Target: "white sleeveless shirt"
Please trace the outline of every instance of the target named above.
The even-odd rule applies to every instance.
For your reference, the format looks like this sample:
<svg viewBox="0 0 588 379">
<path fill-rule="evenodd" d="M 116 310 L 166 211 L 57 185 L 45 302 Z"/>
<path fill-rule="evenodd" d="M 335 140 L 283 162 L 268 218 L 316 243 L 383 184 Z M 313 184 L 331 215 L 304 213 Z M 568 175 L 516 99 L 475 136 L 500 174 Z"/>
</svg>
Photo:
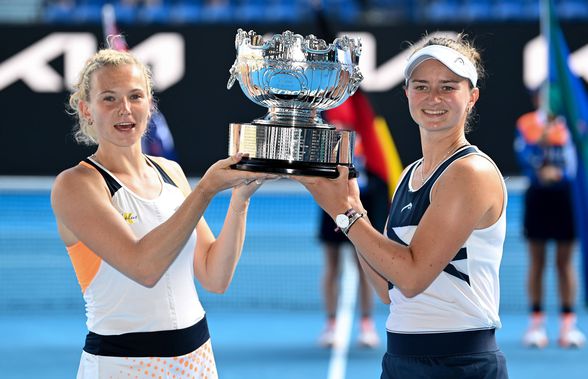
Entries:
<svg viewBox="0 0 588 379">
<path fill-rule="evenodd" d="M 85 289 L 83 295 L 86 304 L 87 326 L 89 331 L 104 335 L 115 335 L 132 332 L 144 332 L 179 329 L 191 326 L 204 317 L 204 311 L 195 289 L 193 266 L 197 233 L 193 232 L 177 257 L 154 287 L 148 288 L 134 281 L 115 269 L 106 262 L 100 259 L 97 271 Z M 90 164 L 100 172 L 105 179 L 111 192 L 113 205 L 127 222 L 136 237 L 140 238 L 165 221 L 175 212 L 185 198 L 181 191 L 158 165 L 148 160 L 157 171 L 162 183 L 162 191 L 156 199 L 144 199 L 134 193 L 111 173 L 98 163 L 89 158 L 84 162 Z"/>
</svg>

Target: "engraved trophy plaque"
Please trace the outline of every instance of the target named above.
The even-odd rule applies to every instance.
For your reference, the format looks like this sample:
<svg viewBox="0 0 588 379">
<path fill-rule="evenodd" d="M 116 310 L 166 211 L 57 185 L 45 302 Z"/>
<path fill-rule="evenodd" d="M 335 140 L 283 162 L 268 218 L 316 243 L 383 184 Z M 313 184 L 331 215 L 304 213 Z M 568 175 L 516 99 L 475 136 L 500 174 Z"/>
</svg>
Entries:
<svg viewBox="0 0 588 379">
<path fill-rule="evenodd" d="M 232 168 L 244 170 L 285 174 L 338 177 L 337 165 L 349 166 L 351 178 L 358 175 L 352 163 L 355 134 L 350 130 L 339 130 L 323 121 L 319 112 L 339 106 L 356 91 L 363 77 L 358 67 L 361 45 L 359 40 L 346 37 L 335 38 L 333 43 L 328 43 L 311 35 L 306 37 L 287 31 L 275 35 L 267 41 L 253 31 L 246 32 L 239 28 L 235 41 L 237 57 L 230 71 L 227 89 L 231 89 L 236 79 L 247 97 L 256 104 L 269 108 L 266 115 L 249 123 L 231 123 L 229 133 L 229 156 L 241 151 L 246 156 Z"/>
</svg>

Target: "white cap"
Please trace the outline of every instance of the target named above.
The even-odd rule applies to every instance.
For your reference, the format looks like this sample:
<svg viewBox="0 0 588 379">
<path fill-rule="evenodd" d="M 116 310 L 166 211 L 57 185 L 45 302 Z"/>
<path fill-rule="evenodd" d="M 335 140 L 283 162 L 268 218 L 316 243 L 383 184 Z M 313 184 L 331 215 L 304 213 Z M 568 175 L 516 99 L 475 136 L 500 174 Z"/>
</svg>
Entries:
<svg viewBox="0 0 588 379">
<path fill-rule="evenodd" d="M 456 74 L 464 78 L 469 79 L 473 86 L 476 87 L 478 78 L 477 70 L 471 60 L 459 52 L 451 48 L 440 45 L 429 45 L 420 49 L 410 56 L 404 70 L 405 81 L 407 82 L 415 68 L 424 61 L 431 59 L 435 59 L 441 62 L 449 69 Z"/>
</svg>

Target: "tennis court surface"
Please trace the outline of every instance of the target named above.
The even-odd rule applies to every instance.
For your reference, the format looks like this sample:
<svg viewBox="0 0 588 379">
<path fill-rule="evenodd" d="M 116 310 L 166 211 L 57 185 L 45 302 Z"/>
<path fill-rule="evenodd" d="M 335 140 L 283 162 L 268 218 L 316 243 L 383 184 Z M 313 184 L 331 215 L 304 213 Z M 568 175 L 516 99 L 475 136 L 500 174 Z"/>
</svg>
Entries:
<svg viewBox="0 0 588 379">
<path fill-rule="evenodd" d="M 384 346 L 374 350 L 361 349 L 356 345 L 357 321 L 353 293 L 348 294 L 344 309 L 347 316 L 349 337 L 339 349 L 331 351 L 317 347 L 316 340 L 324 324 L 320 287 L 322 252 L 316 238 L 319 210 L 308 195 L 297 185 L 279 182 L 264 187 L 252 200 L 244 253 L 231 287 L 225 295 L 210 294 L 199 288 L 200 295 L 207 312 L 219 374 L 222 379 L 291 379 L 355 379 L 378 378 Z M 83 304 L 79 287 L 64 248 L 57 236 L 49 202 L 50 178 L 24 179 L 0 178 L 0 337 L 0 379 L 55 379 L 74 378 L 86 331 Z M 551 343 L 545 350 L 528 350 L 521 346 L 520 339 L 527 323 L 525 286 L 526 268 L 526 248 L 520 232 L 522 190 L 511 180 L 509 194 L 507 241 L 501 273 L 501 315 L 504 326 L 497 334 L 500 346 L 507 356 L 510 377 L 515 379 L 586 378 L 588 369 L 588 349 L 567 351 L 557 347 L 557 296 L 553 263 L 549 265 L 546 281 L 546 302 Z M 215 232 L 220 228 L 228 202 L 228 194 L 220 194 L 212 203 L 205 216 Z M 384 325 L 387 309 L 383 304 L 375 308 L 375 319 L 383 341 L 385 337 Z M 588 313 L 579 305 L 579 325 L 588 332 Z M 353 266 L 347 266 L 343 276 L 353 278 Z M 581 290 L 577 298 L 584 298 Z"/>
</svg>

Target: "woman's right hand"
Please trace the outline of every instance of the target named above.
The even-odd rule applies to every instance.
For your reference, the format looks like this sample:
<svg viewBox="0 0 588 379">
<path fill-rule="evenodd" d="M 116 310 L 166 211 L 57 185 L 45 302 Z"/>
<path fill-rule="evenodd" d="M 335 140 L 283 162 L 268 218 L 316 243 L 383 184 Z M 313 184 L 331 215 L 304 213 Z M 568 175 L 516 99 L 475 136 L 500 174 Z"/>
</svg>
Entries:
<svg viewBox="0 0 588 379">
<path fill-rule="evenodd" d="M 231 166 L 241 161 L 243 154 L 239 153 L 235 155 L 218 161 L 211 166 L 209 168 L 199 182 L 198 187 L 203 191 L 211 195 L 213 195 L 223 190 L 235 187 L 244 184 L 248 184 L 258 180 L 274 179 L 276 175 L 260 172 L 256 172 L 232 169 Z"/>
</svg>

